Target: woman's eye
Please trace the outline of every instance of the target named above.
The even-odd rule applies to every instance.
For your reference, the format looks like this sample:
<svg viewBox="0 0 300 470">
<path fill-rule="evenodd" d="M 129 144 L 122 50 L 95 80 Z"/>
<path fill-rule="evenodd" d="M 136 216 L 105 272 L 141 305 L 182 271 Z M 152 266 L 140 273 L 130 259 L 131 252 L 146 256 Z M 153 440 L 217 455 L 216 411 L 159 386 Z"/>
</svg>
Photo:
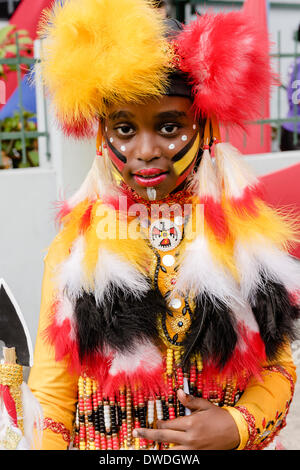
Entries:
<svg viewBox="0 0 300 470">
<path fill-rule="evenodd" d="M 163 126 L 162 126 L 160 130 L 162 134 L 169 135 L 175 134 L 178 131 L 179 127 L 178 125 L 174 124 L 167 124 Z"/>
<path fill-rule="evenodd" d="M 135 130 L 131 126 L 127 125 L 121 125 L 123 126 L 118 126 L 116 129 L 117 133 L 122 136 L 129 136 L 134 134 Z"/>
</svg>

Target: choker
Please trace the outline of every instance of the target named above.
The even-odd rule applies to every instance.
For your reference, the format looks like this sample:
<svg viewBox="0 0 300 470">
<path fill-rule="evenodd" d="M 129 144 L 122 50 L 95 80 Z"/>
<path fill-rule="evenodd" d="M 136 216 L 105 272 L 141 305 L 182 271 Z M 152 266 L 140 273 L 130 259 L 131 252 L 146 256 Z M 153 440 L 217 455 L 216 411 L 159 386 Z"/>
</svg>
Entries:
<svg viewBox="0 0 300 470">
<path fill-rule="evenodd" d="M 181 190 L 170 194 L 164 198 L 159 200 L 150 201 L 138 195 L 136 191 L 123 182 L 120 188 L 121 192 L 130 200 L 131 200 L 133 204 L 138 203 L 147 206 L 147 208 L 151 208 L 152 205 L 160 205 L 164 204 L 173 205 L 177 204 L 181 205 L 185 204 L 189 202 L 193 196 L 192 191 L 187 188 Z"/>
</svg>

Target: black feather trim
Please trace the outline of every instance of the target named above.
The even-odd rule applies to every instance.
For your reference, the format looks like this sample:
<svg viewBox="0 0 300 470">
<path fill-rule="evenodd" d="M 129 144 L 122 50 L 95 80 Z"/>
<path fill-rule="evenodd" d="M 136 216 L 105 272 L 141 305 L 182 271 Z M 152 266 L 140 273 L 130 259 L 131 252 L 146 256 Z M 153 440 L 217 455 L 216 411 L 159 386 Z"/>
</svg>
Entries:
<svg viewBox="0 0 300 470">
<path fill-rule="evenodd" d="M 260 330 L 260 334 L 265 344 L 266 352 L 268 359 L 275 359 L 278 352 L 286 341 L 294 341 L 298 338 L 296 320 L 300 319 L 300 307 L 292 303 L 289 293 L 283 284 L 268 280 L 261 274 L 261 286 L 257 291 L 253 297 L 251 304 L 254 314 Z"/>
<path fill-rule="evenodd" d="M 157 326 L 158 315 L 167 310 L 165 300 L 159 291 L 150 289 L 144 296 L 138 299 L 132 294 L 113 287 L 110 298 L 106 297 L 99 307 L 97 306 L 95 298 L 93 294 L 85 293 L 77 300 L 75 307 L 75 313 L 77 328 L 77 337 L 78 341 L 80 358 L 81 360 L 89 354 L 98 351 L 103 352 L 106 345 L 114 350 L 123 351 L 132 351 L 134 339 L 148 339 L 157 340 L 158 335 Z"/>
<path fill-rule="evenodd" d="M 231 356 L 235 348 L 237 341 L 236 323 L 235 319 L 227 306 L 218 300 L 209 298 L 203 295 L 196 298 L 196 305 L 191 325 L 184 342 L 185 354 L 183 361 L 185 364 L 192 353 L 201 353 L 203 360 L 211 360 L 219 369 L 223 368 Z"/>
</svg>

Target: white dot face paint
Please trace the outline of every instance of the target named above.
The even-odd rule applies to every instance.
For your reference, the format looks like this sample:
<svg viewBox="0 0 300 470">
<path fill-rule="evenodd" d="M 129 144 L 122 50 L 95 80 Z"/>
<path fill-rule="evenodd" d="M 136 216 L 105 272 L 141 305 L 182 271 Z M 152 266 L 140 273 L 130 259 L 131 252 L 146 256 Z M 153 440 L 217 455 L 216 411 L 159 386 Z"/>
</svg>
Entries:
<svg viewBox="0 0 300 470">
<path fill-rule="evenodd" d="M 170 150 L 174 150 L 175 149 L 175 145 L 174 144 L 170 144 L 169 147 Z"/>
<path fill-rule="evenodd" d="M 181 137 L 182 141 L 187 141 L 187 138 L 189 138 L 185 135 L 184 135 Z"/>
<path fill-rule="evenodd" d="M 107 125 L 105 128 L 106 133 L 108 130 Z"/>
<path fill-rule="evenodd" d="M 121 151 L 125 152 L 126 151 L 126 147 L 124 146 L 125 145 L 121 146 Z"/>
<path fill-rule="evenodd" d="M 109 139 L 112 144 L 114 140 L 114 139 L 112 137 Z"/>
<path fill-rule="evenodd" d="M 194 131 L 195 129 L 196 131 L 196 127 L 197 127 L 195 123 L 193 126 Z"/>
</svg>

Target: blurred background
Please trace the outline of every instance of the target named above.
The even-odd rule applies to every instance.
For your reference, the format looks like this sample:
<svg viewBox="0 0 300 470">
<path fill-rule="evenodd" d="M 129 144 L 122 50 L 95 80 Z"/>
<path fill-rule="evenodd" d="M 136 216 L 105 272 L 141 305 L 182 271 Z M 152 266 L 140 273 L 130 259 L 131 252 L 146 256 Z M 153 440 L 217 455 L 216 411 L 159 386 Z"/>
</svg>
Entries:
<svg viewBox="0 0 300 470">
<path fill-rule="evenodd" d="M 43 271 L 43 258 L 58 229 L 54 224 L 55 202 L 71 195 L 80 185 L 91 165 L 95 152 L 95 140 L 78 142 L 64 137 L 57 127 L 43 87 L 40 83 L 34 83 L 31 76 L 32 65 L 38 60 L 42 44 L 37 39 L 37 29 L 42 10 L 52 5 L 53 0 L 0 0 L 0 274 L 12 291 L 27 323 L 34 345 L 37 332 Z M 279 84 L 273 90 L 270 100 L 266 98 L 259 121 L 248 123 L 245 133 L 222 128 L 223 139 L 230 140 L 243 154 L 258 176 L 264 180 L 267 200 L 273 205 L 293 208 L 300 218 L 300 8 L 300 0 L 283 1 L 275 0 L 218 0 L 167 0 L 156 3 L 162 15 L 175 17 L 185 24 L 208 11 L 218 12 L 245 9 L 265 31 L 272 43 L 271 58 L 273 69 L 279 76 Z M 292 254 L 300 259 L 300 246 L 296 246 Z"/>
</svg>

